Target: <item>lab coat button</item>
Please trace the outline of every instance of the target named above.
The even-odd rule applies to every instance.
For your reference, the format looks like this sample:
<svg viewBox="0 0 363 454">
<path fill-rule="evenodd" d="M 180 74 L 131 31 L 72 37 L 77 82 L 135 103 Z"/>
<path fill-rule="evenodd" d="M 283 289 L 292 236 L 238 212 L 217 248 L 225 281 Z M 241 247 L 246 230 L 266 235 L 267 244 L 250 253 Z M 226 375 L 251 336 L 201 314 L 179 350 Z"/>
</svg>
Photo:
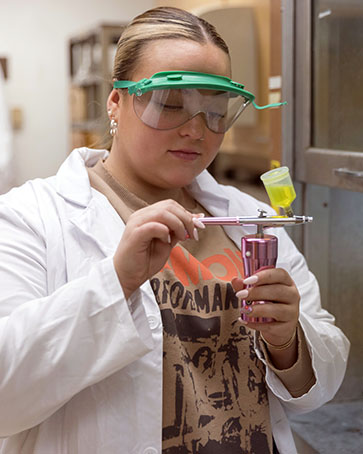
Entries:
<svg viewBox="0 0 363 454">
<path fill-rule="evenodd" d="M 158 454 L 157 448 L 156 450 L 154 447 L 148 447 L 150 448 L 146 448 L 143 453 L 144 454 Z"/>
<path fill-rule="evenodd" d="M 148 318 L 149 325 L 152 330 L 157 328 L 159 324 L 159 321 L 157 317 L 153 315 L 149 315 Z M 153 448 L 147 448 L 150 449 L 155 449 Z M 154 452 L 153 450 L 150 454 Z"/>
</svg>

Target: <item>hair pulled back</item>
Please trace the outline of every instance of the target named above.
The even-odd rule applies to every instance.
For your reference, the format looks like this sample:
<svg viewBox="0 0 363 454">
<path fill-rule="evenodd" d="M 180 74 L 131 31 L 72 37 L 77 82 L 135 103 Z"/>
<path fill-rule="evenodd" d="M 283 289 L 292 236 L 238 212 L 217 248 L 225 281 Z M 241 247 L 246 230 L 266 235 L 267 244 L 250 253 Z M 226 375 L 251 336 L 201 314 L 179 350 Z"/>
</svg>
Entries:
<svg viewBox="0 0 363 454">
<path fill-rule="evenodd" d="M 184 10 L 172 7 L 159 7 L 149 10 L 135 17 L 125 29 L 119 39 L 114 64 L 113 74 L 112 76 L 114 80 L 130 80 L 141 58 L 144 47 L 150 42 L 161 39 L 185 39 L 194 41 L 203 44 L 210 42 L 214 44 L 222 50 L 229 56 L 229 52 L 228 47 L 225 42 L 216 31 L 215 27 L 203 19 L 196 16 Z"/>
</svg>

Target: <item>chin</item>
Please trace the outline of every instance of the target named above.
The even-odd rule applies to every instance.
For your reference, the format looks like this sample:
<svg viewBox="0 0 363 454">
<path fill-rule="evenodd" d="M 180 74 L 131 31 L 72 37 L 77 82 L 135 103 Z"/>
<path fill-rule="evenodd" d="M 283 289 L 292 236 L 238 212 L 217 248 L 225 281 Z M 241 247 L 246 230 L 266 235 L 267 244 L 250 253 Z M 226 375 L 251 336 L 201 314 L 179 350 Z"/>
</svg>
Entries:
<svg viewBox="0 0 363 454">
<path fill-rule="evenodd" d="M 171 186 L 175 188 L 181 188 L 186 186 L 192 183 L 193 181 L 202 171 L 193 173 L 185 172 L 181 173 L 183 174 L 174 174 L 174 176 L 168 176 L 168 181 L 172 182 L 171 183 Z"/>
</svg>

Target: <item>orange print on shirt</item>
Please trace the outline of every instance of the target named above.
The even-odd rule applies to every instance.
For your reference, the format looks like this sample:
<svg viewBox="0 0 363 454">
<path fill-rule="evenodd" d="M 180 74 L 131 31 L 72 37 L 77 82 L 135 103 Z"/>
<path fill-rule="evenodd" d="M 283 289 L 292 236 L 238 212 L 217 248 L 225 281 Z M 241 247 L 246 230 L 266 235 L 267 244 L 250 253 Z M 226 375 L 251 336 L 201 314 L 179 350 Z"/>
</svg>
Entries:
<svg viewBox="0 0 363 454">
<path fill-rule="evenodd" d="M 225 248 L 224 250 L 227 255 L 219 254 L 215 254 L 205 259 L 200 262 L 188 252 L 186 257 L 183 247 L 175 246 L 171 253 L 168 261 L 163 270 L 168 269 L 172 269 L 176 277 L 184 286 L 188 286 L 190 282 L 196 285 L 201 279 L 205 281 L 214 279 L 216 277 L 221 280 L 230 282 L 233 278 L 242 274 L 242 260 L 230 249 Z M 215 263 L 223 266 L 225 270 L 225 274 L 216 276 L 209 270 Z"/>
</svg>

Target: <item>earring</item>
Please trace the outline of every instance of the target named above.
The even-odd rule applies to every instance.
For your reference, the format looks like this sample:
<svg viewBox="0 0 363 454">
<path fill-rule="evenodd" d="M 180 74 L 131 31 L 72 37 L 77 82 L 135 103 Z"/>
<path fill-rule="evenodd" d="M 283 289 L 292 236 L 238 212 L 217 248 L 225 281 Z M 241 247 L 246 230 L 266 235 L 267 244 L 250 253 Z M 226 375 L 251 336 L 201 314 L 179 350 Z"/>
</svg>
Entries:
<svg viewBox="0 0 363 454">
<path fill-rule="evenodd" d="M 110 134 L 111 136 L 115 136 L 117 131 L 118 123 L 113 119 L 111 119 L 110 126 Z"/>
</svg>

